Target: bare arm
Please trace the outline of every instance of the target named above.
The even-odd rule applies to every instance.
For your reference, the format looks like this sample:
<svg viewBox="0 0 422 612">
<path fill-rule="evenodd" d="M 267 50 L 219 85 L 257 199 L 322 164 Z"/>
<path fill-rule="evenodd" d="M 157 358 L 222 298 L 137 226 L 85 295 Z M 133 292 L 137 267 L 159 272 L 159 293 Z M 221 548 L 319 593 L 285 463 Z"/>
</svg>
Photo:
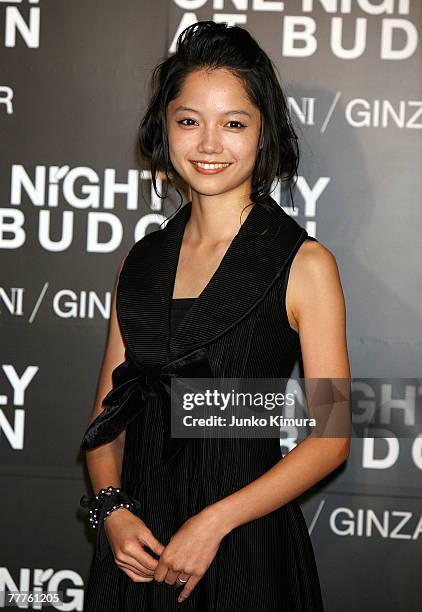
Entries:
<svg viewBox="0 0 422 612">
<path fill-rule="evenodd" d="M 121 486 L 121 470 L 125 438 L 125 430 L 115 440 L 92 449 L 87 450 L 86 455 L 87 467 L 94 492 L 109 485 L 116 487 Z M 89 423 L 90 424 L 103 409 L 101 405 L 102 400 L 112 387 L 112 373 L 115 367 L 125 360 L 125 346 L 121 335 L 116 312 L 116 291 L 119 275 L 123 265 L 124 259 L 120 265 L 117 275 L 113 295 L 107 342 L 100 374 L 96 399 Z"/>
<path fill-rule="evenodd" d="M 291 266 L 289 284 L 289 309 L 298 326 L 305 374 L 305 378 L 351 378 L 347 349 L 345 303 L 336 261 L 330 251 L 318 242 L 305 242 L 300 248 Z M 303 493 L 330 473 L 347 459 L 351 440 L 347 437 L 317 438 L 308 437 L 263 475 L 241 489 L 204 509 L 212 524 L 225 535 L 236 527 L 277 509 Z"/>
</svg>

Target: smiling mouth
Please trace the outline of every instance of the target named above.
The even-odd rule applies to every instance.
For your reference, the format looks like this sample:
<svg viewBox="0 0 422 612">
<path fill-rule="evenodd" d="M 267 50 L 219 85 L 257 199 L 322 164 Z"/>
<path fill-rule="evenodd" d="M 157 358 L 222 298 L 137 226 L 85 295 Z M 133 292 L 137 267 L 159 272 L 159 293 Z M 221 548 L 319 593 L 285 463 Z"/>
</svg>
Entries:
<svg viewBox="0 0 422 612">
<path fill-rule="evenodd" d="M 203 174 L 214 174 L 219 173 L 223 171 L 232 164 L 229 162 L 224 163 L 202 162 L 194 160 L 190 160 L 190 161 L 196 170 Z"/>
</svg>

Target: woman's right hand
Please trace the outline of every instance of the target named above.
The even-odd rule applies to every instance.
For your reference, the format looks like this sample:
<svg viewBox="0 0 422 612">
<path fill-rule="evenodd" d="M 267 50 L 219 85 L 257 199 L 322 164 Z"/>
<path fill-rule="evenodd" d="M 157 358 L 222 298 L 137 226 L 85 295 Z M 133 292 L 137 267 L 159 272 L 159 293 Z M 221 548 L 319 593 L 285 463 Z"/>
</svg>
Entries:
<svg viewBox="0 0 422 612">
<path fill-rule="evenodd" d="M 153 557 L 144 550 L 143 546 L 147 546 L 160 557 L 165 547 L 157 540 L 151 531 L 142 520 L 129 510 L 124 508 L 119 508 L 112 512 L 107 518 L 104 523 L 104 528 L 114 556 L 116 564 L 135 582 L 151 582 L 154 578 L 154 571 L 159 561 Z"/>
</svg>

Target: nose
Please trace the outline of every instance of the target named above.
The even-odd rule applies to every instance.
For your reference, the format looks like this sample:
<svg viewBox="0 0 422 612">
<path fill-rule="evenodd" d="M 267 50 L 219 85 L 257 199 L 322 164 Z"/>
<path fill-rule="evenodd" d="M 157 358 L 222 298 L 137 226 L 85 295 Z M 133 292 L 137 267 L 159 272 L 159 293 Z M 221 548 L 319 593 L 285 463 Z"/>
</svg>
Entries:
<svg viewBox="0 0 422 612">
<path fill-rule="evenodd" d="M 200 140 L 198 144 L 198 151 L 204 153 L 221 153 L 223 149 L 222 145 L 218 136 L 217 129 L 211 126 L 208 126 L 203 129 Z"/>
</svg>

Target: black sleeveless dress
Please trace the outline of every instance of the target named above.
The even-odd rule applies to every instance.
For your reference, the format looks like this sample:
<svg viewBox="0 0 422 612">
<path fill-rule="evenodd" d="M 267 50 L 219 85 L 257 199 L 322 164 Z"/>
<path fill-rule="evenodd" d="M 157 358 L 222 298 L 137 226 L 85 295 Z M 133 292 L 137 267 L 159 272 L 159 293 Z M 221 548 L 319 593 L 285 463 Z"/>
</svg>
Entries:
<svg viewBox="0 0 422 612">
<path fill-rule="evenodd" d="M 193 304 L 196 298 L 172 298 L 171 315 L 171 334 L 173 334 L 183 319 L 186 314 Z"/>
<path fill-rule="evenodd" d="M 167 394 L 162 391 L 166 376 L 209 377 L 288 378 L 300 351 L 299 335 L 290 327 L 285 306 L 285 298 L 290 267 L 296 252 L 304 241 L 311 237 L 271 199 L 276 208 L 274 215 L 258 204 L 253 207 L 231 244 L 215 274 L 197 299 L 172 300 L 174 281 L 184 229 L 190 215 L 191 202 L 184 206 L 162 230 L 148 234 L 132 247 L 122 268 L 117 289 L 118 318 L 126 347 L 126 360 L 113 371 L 113 388 L 103 401 L 105 409 L 85 432 L 82 448 L 92 448 L 112 439 L 126 427 L 125 448 L 122 467 L 122 487 L 141 502 L 140 517 L 164 546 L 185 521 L 205 507 L 234 492 L 256 479 L 283 458 L 278 439 L 223 438 L 174 439 L 169 432 L 169 406 Z M 84 611 L 89 612 L 230 612 L 240 610 L 247 612 L 320 612 L 324 609 L 313 548 L 305 520 L 297 500 L 293 500 L 275 511 L 238 527 L 225 536 L 210 566 L 189 597 L 182 603 L 177 602 L 179 589 L 153 581 L 145 583 L 133 582 L 116 564 L 111 550 L 102 558 L 94 555 L 85 591 Z"/>
</svg>

